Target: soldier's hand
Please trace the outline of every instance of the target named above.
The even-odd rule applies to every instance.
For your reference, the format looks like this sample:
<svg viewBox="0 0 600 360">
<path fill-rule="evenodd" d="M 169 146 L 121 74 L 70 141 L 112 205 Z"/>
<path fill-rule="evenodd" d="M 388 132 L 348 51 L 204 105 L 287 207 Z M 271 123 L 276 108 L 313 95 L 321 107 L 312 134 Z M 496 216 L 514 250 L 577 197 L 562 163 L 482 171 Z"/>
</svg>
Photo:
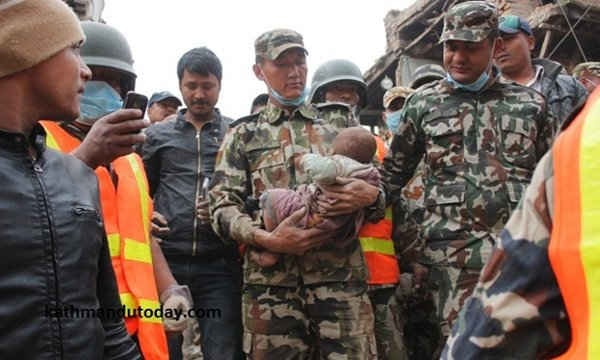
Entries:
<svg viewBox="0 0 600 360">
<path fill-rule="evenodd" d="M 349 214 L 365 207 L 372 205 L 377 199 L 379 193 L 379 189 L 363 180 L 343 177 L 338 177 L 335 184 L 329 185 L 320 185 L 323 191 L 318 198 L 318 210 L 320 215 L 327 217 Z"/>
<path fill-rule="evenodd" d="M 152 215 L 151 224 L 151 234 L 155 237 L 159 238 L 164 235 L 168 234 L 169 230 L 168 223 L 166 219 L 163 215 L 156 211 L 154 211 Z"/>
<path fill-rule="evenodd" d="M 208 199 L 205 199 L 199 198 L 196 204 L 196 214 L 197 218 L 200 222 L 204 224 L 209 222 L 210 218 L 208 204 L 209 206 L 209 202 Z"/>
<path fill-rule="evenodd" d="M 281 253 L 297 255 L 301 255 L 312 248 L 320 246 L 329 238 L 330 234 L 326 231 L 319 229 L 316 227 L 306 229 L 299 227 L 299 223 L 306 213 L 306 207 L 296 211 L 278 225 L 273 231 L 269 232 L 258 228 L 255 233 L 255 240 L 258 246 L 275 253 Z"/>
<path fill-rule="evenodd" d="M 108 164 L 118 157 L 129 154 L 134 151 L 134 145 L 145 142 L 145 135 L 140 132 L 149 125 L 149 121 L 141 118 L 142 114 L 140 110 L 136 109 L 120 109 L 97 120 L 90 129 L 82 143 L 72 154 L 81 160 L 89 166 L 94 169 L 99 166 Z"/>
</svg>

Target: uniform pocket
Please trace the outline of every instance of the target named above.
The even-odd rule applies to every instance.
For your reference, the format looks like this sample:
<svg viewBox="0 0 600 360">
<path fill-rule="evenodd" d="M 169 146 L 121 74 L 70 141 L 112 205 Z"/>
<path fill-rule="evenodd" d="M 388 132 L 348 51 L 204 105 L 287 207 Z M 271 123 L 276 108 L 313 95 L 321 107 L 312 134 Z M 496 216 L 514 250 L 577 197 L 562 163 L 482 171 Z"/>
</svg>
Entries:
<svg viewBox="0 0 600 360">
<path fill-rule="evenodd" d="M 463 162 L 463 128 L 462 121 L 457 111 L 450 110 L 442 112 L 435 110 L 424 116 L 423 121 L 423 129 L 426 135 L 426 161 L 429 169 L 433 174 L 440 175 L 447 169 L 454 169 L 454 172 L 460 171 L 456 168 L 462 166 Z"/>
<path fill-rule="evenodd" d="M 535 167 L 536 158 L 535 143 L 535 130 L 528 121 L 518 118 L 503 116 L 501 120 L 502 153 L 505 160 L 509 163 L 517 166 L 521 168 L 532 169 Z"/>
<path fill-rule="evenodd" d="M 254 196 L 257 197 L 266 189 L 271 188 L 283 187 L 287 188 L 289 181 L 289 173 L 286 165 L 283 151 L 280 144 L 268 144 L 258 147 L 250 147 L 246 149 L 252 184 L 254 191 Z"/>
<path fill-rule="evenodd" d="M 466 187 L 465 183 L 455 183 L 457 184 L 434 185 L 429 188 L 426 194 L 425 205 L 428 207 L 434 207 L 439 206 L 460 204 L 464 202 Z"/>
</svg>

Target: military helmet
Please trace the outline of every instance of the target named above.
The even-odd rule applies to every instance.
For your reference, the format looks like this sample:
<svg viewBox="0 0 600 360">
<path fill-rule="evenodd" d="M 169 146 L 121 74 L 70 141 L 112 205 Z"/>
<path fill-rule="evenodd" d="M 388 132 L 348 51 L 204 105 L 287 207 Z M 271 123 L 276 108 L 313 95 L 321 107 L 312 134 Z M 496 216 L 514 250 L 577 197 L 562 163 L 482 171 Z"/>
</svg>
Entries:
<svg viewBox="0 0 600 360">
<path fill-rule="evenodd" d="M 573 69 L 573 73 L 572 73 L 574 77 L 579 78 L 582 76 L 584 72 L 587 72 L 592 74 L 596 76 L 600 76 L 600 62 L 584 62 L 579 64 Z"/>
<path fill-rule="evenodd" d="M 122 72 L 126 75 L 125 86 L 122 86 L 125 92 L 134 88 L 135 84 L 135 80 L 137 76 L 133 67 L 133 59 L 130 47 L 126 39 L 123 34 L 113 27 L 102 23 L 87 21 L 83 21 L 81 24 L 87 39 L 81 49 L 81 56 L 87 66 L 99 66 L 111 68 Z"/>
<path fill-rule="evenodd" d="M 484 1 L 467 1 L 452 6 L 446 13 L 444 17 L 444 24 L 440 42 L 444 42 L 450 40 L 455 40 L 473 42 L 478 42 L 485 39 L 492 34 L 498 35 L 498 15 L 497 8 L 491 3 Z"/>
<path fill-rule="evenodd" d="M 405 99 L 414 92 L 414 89 L 400 86 L 396 86 L 391 88 L 386 91 L 383 97 L 383 101 L 382 102 L 384 109 L 388 109 L 394 100 L 401 98 Z"/>
<path fill-rule="evenodd" d="M 415 69 L 413 75 L 413 79 L 408 86 L 411 88 L 416 89 L 425 84 L 433 81 L 445 78 L 446 73 L 442 66 L 435 64 L 426 64 L 420 66 Z"/>
<path fill-rule="evenodd" d="M 309 100 L 312 103 L 324 102 L 325 87 L 328 85 L 338 81 L 347 81 L 355 84 L 358 86 L 359 100 L 359 108 L 365 105 L 367 101 L 366 94 L 367 87 L 360 70 L 358 66 L 352 62 L 344 59 L 335 59 L 323 63 L 315 72 L 312 79 Z"/>
</svg>

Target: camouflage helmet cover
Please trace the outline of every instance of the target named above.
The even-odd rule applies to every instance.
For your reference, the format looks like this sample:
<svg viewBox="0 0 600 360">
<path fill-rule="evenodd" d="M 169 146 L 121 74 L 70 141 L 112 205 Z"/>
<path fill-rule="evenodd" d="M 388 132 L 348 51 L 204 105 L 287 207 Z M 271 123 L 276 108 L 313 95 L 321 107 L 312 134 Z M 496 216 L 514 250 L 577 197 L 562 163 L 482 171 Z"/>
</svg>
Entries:
<svg viewBox="0 0 600 360">
<path fill-rule="evenodd" d="M 255 56 L 266 58 L 270 60 L 275 60 L 285 51 L 292 48 L 300 48 L 306 53 L 308 53 L 304 46 L 302 35 L 293 30 L 287 29 L 274 29 L 261 34 L 255 41 Z"/>
<path fill-rule="evenodd" d="M 579 64 L 574 68 L 572 73 L 574 77 L 579 78 L 584 74 L 584 72 L 590 73 L 596 76 L 600 76 L 600 62 L 584 62 Z"/>
<path fill-rule="evenodd" d="M 399 86 L 395 86 L 397 87 L 393 87 L 386 91 L 383 97 L 383 107 L 387 110 L 393 101 L 399 98 L 406 98 L 415 91 L 410 88 Z"/>
<path fill-rule="evenodd" d="M 498 34 L 498 13 L 496 7 L 491 3 L 484 1 L 466 1 L 453 6 L 447 12 L 444 18 L 444 25 L 442 34 L 440 38 L 440 42 L 444 42 L 450 40 L 455 40 L 473 42 L 478 42 L 484 40 L 492 34 Z"/>
<path fill-rule="evenodd" d="M 425 64 L 416 68 L 413 74 L 413 80 L 410 82 L 409 87 L 415 89 L 429 82 L 445 78 L 446 73 L 443 67 L 437 64 Z"/>
<path fill-rule="evenodd" d="M 357 85 L 359 97 L 359 108 L 365 105 L 367 100 L 366 95 L 367 85 L 358 66 L 349 60 L 341 59 L 334 59 L 323 63 L 315 72 L 312 78 L 310 95 L 309 96 L 309 102 L 314 103 L 319 103 L 325 101 L 324 96 L 327 85 L 340 81 L 345 81 L 353 83 Z"/>
</svg>

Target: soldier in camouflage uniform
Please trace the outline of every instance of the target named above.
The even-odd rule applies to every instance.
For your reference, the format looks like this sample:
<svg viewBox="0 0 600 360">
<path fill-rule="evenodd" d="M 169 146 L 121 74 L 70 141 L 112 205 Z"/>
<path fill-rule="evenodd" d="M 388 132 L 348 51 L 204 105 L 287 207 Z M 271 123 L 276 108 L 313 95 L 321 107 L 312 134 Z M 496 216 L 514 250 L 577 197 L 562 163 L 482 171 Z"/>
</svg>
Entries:
<svg viewBox="0 0 600 360">
<path fill-rule="evenodd" d="M 518 207 L 513 213 L 501 234 L 489 261 L 486 265 L 471 298 L 466 302 L 448 340 L 442 355 L 442 359 L 527 359 L 554 358 L 576 342 L 585 345 L 589 339 L 573 337 L 565 304 L 557 278 L 555 259 L 550 259 L 549 246 L 556 241 L 554 231 L 564 232 L 563 226 L 571 228 L 569 221 L 578 221 L 583 224 L 583 219 L 576 215 L 565 219 L 565 208 L 574 206 L 560 201 L 559 193 L 572 194 L 572 202 L 581 202 L 584 196 L 579 189 L 566 188 L 564 175 L 557 175 L 556 160 L 571 159 L 560 152 L 572 148 L 563 143 L 561 148 L 554 148 L 545 155 L 536 168 L 531 181 Z M 597 128 L 584 122 L 598 121 L 594 114 L 600 110 L 600 90 L 595 90 L 580 114 L 572 123 L 568 118 L 562 128 L 568 127 L 554 144 L 572 139 L 577 131 L 598 135 Z M 598 148 L 599 138 L 588 137 L 584 143 L 582 134 L 581 147 L 574 156 L 584 160 L 584 151 Z M 559 262 L 574 257 L 578 254 L 574 248 L 558 249 Z M 576 164 L 567 171 L 580 171 L 576 176 L 582 176 L 581 164 Z M 585 194 L 589 198 L 598 197 L 598 187 Z M 592 294 L 595 284 L 587 279 L 588 293 Z M 576 244 L 579 239 L 568 236 L 564 239 L 571 244 Z M 586 279 L 577 279 L 576 284 L 586 285 Z M 590 308 L 597 306 L 590 295 Z M 575 325 L 585 328 L 593 322 Z M 566 268 L 575 274 L 577 269 Z M 590 169 L 597 165 L 592 162 Z"/>
<path fill-rule="evenodd" d="M 577 65 L 573 70 L 573 76 L 583 84 L 589 93 L 593 92 L 596 87 L 600 84 L 600 62 L 585 62 Z"/>
<path fill-rule="evenodd" d="M 492 5 L 482 1 L 468 1 L 456 5 L 449 9 L 444 18 L 444 30 L 440 40 L 444 43 L 444 64 L 447 72 L 446 79 L 422 87 L 407 99 L 398 133 L 393 138 L 389 155 L 385 160 L 385 178 L 389 185 L 389 195 L 393 201 L 412 177 L 420 160 L 424 156 L 424 217 L 420 235 L 426 243 L 419 262 L 428 269 L 427 285 L 433 293 L 442 332 L 447 336 L 460 308 L 475 286 L 480 271 L 490 254 L 499 232 L 516 206 L 537 162 L 550 146 L 553 123 L 547 119 L 548 114 L 543 97 L 536 91 L 519 86 L 500 83 L 491 62 L 498 30 L 497 9 Z"/>
<path fill-rule="evenodd" d="M 315 71 L 311 84 L 311 94 L 309 100 L 319 109 L 321 117 L 327 122 L 339 128 L 355 126 L 359 126 L 358 115 L 359 111 L 367 103 L 367 85 L 364 80 L 358 66 L 350 61 L 342 59 L 326 61 Z M 375 335 L 379 359 L 394 359 L 401 360 L 406 358 L 406 352 L 402 336 L 403 332 L 403 321 L 400 316 L 397 303 L 393 297 L 397 282 L 383 283 L 374 283 L 371 276 L 368 287 L 368 293 L 373 309 L 375 317 Z M 366 264 L 370 266 L 384 266 L 381 264 Z"/>
<path fill-rule="evenodd" d="M 401 278 L 392 301 L 392 306 L 404 323 L 403 330 L 403 338 L 408 358 L 413 359 L 431 359 L 440 337 L 438 322 L 435 316 L 432 295 L 420 286 L 420 282 L 414 282 L 412 265 L 417 263 L 417 256 L 423 248 L 421 239 L 418 235 L 423 216 L 423 196 L 422 173 L 423 162 L 420 162 L 413 177 L 402 190 L 400 197 L 395 199 L 392 205 L 393 218 L 393 240 L 402 268 Z M 389 127 L 397 132 L 400 122 L 402 110 L 406 98 L 415 91 L 409 88 L 397 86 L 387 90 L 383 97 L 384 116 Z"/>
<path fill-rule="evenodd" d="M 358 115 L 359 111 L 366 103 L 366 92 L 367 86 L 357 65 L 347 60 L 341 59 L 334 59 L 326 62 L 319 66 L 313 76 L 311 83 L 311 90 L 308 101 L 313 104 L 319 111 L 321 118 L 327 122 L 339 128 L 351 127 L 360 125 Z"/>
<path fill-rule="evenodd" d="M 270 232 L 265 231 L 256 215 L 246 205 L 250 197 L 257 199 L 266 189 L 283 188 L 293 189 L 297 184 L 309 183 L 306 174 L 299 172 L 293 159 L 305 153 L 331 154 L 331 142 L 338 132 L 337 128 L 327 124 L 318 118 L 316 109 L 305 104 L 306 54 L 301 35 L 292 30 L 278 29 L 263 33 L 255 42 L 256 61 L 254 74 L 268 86 L 270 99 L 266 107 L 259 113 L 240 119 L 233 124 L 222 145 L 209 197 L 213 226 L 225 241 L 232 241 L 282 254 L 275 265 L 263 269 L 246 254 L 244 269 L 243 315 L 244 319 L 244 350 L 251 359 L 308 359 L 317 358 L 376 359 L 376 347 L 373 332 L 373 313 L 366 291 L 367 270 L 358 239 L 338 247 L 334 242 L 324 243 L 331 235 L 316 228 L 300 228 L 296 226 L 305 210 L 297 211 Z M 376 221 L 383 217 L 385 198 L 383 191 L 361 180 L 353 179 L 344 184 L 323 187 L 325 195 L 331 202 L 318 201 L 322 216 L 344 215 L 365 207 L 367 220 Z"/>
</svg>

